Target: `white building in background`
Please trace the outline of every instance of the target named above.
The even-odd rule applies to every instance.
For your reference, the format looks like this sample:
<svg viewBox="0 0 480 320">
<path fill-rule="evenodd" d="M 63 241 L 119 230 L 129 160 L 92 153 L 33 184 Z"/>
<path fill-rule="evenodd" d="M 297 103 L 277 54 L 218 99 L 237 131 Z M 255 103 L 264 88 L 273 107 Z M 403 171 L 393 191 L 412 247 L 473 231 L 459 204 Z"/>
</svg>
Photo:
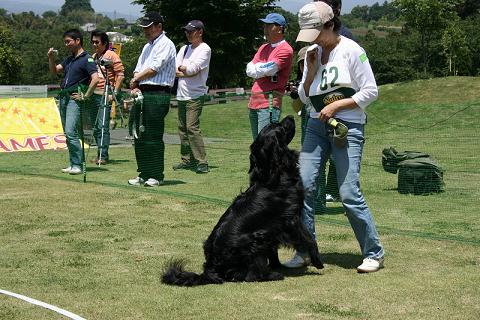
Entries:
<svg viewBox="0 0 480 320">
<path fill-rule="evenodd" d="M 88 23 L 80 27 L 83 31 L 88 32 L 90 32 L 96 29 L 96 24 L 94 23 Z"/>
<path fill-rule="evenodd" d="M 106 32 L 109 37 L 110 41 L 114 43 L 124 43 L 130 41 L 130 37 L 118 32 Z"/>
</svg>

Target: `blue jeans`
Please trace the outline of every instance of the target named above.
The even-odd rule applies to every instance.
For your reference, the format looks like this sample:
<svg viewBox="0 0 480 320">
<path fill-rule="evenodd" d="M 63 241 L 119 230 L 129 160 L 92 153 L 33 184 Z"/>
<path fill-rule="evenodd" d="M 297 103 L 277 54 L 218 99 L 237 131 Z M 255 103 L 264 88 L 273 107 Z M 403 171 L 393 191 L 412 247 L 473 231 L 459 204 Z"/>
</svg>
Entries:
<svg viewBox="0 0 480 320">
<path fill-rule="evenodd" d="M 67 146 L 69 153 L 70 167 L 76 167 L 81 168 L 82 160 L 83 159 L 82 155 L 83 155 L 79 137 L 80 109 L 79 105 L 74 100 L 69 97 L 61 97 L 60 100 L 60 104 L 59 108 L 61 120 L 64 132 L 66 138 Z"/>
<path fill-rule="evenodd" d="M 266 126 L 271 123 L 279 122 L 281 113 L 281 109 L 273 107 L 272 110 L 272 116 L 270 120 L 270 112 L 269 108 L 259 109 L 249 109 L 249 115 L 253 140 L 255 140 L 261 130 Z"/>
<path fill-rule="evenodd" d="M 306 133 L 300 156 L 300 172 L 305 192 L 304 206 L 302 212 L 302 218 L 311 235 L 315 239 L 314 206 L 314 200 L 317 193 L 317 178 L 329 157 L 332 156 L 336 165 L 336 173 L 339 189 L 340 197 L 348 218 L 364 257 L 377 259 L 383 257 L 384 251 L 379 239 L 374 220 L 360 189 L 360 165 L 364 142 L 364 125 L 356 123 L 343 122 L 349 128 L 347 139 L 348 143 L 342 149 L 333 144 L 332 138 L 328 136 L 326 123 L 316 119 L 309 119 L 306 129 Z"/>
<path fill-rule="evenodd" d="M 326 195 L 327 193 L 335 197 L 335 198 L 339 198 L 339 193 L 336 178 L 336 170 L 335 165 L 332 158 L 330 158 L 328 172 L 328 176 L 326 176 L 326 168 L 320 170 L 317 181 L 317 191 L 316 196 L 314 202 L 314 213 L 322 214 L 326 212 Z M 307 109 L 305 105 L 303 105 L 301 111 L 301 144 L 303 144 L 306 132 L 307 124 L 310 117 Z"/>
<path fill-rule="evenodd" d="M 89 106 L 90 120 L 92 124 L 93 133 L 97 146 L 97 158 L 100 158 L 100 152 L 101 154 L 101 160 L 109 160 L 109 156 L 108 152 L 110 141 L 110 131 L 109 133 L 111 105 L 105 106 L 103 102 L 104 98 L 102 95 L 93 94 L 93 103 Z M 103 129 L 103 138 L 102 135 L 102 127 Z"/>
</svg>

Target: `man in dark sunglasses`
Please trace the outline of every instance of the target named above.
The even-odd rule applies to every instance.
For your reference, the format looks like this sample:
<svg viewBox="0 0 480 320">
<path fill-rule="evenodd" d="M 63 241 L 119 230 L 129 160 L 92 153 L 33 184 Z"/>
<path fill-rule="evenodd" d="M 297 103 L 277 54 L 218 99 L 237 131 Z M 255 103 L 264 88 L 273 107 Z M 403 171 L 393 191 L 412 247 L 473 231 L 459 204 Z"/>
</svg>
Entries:
<svg viewBox="0 0 480 320">
<path fill-rule="evenodd" d="M 106 32 L 99 30 L 94 30 L 91 34 L 91 42 L 92 46 L 95 51 L 93 57 L 96 63 L 99 80 L 94 93 L 94 100 L 95 104 L 91 106 L 89 111 L 93 129 L 93 134 L 95 138 L 98 149 L 96 158 L 91 161 L 98 165 L 104 165 L 108 163 L 109 159 L 110 129 L 109 131 L 111 109 L 113 97 L 110 93 L 118 94 L 120 92 L 124 78 L 124 67 L 120 58 L 114 51 L 109 49 L 109 38 Z"/>
</svg>

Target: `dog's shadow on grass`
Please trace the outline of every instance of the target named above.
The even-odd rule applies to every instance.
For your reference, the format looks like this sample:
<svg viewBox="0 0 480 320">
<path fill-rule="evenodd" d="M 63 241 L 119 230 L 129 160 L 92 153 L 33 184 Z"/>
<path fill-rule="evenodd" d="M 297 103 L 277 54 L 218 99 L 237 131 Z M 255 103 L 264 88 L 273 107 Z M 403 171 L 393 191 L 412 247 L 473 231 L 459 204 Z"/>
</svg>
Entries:
<svg viewBox="0 0 480 320">
<path fill-rule="evenodd" d="M 308 275 L 319 275 L 319 270 L 315 271 L 313 270 L 309 270 L 308 267 L 304 267 L 292 269 L 292 268 L 281 267 L 275 270 L 275 271 L 279 272 L 285 276 L 286 277 L 296 277 Z"/>
<path fill-rule="evenodd" d="M 362 256 L 360 255 L 349 253 L 337 253 L 324 253 L 320 255 L 324 265 L 335 265 L 342 268 L 347 269 L 354 269 L 362 263 Z M 310 265 L 310 269 L 307 267 L 296 268 L 294 269 L 284 267 L 280 267 L 277 271 L 282 273 L 286 277 L 295 277 L 309 275 L 318 275 L 318 271 L 315 271 Z"/>
</svg>

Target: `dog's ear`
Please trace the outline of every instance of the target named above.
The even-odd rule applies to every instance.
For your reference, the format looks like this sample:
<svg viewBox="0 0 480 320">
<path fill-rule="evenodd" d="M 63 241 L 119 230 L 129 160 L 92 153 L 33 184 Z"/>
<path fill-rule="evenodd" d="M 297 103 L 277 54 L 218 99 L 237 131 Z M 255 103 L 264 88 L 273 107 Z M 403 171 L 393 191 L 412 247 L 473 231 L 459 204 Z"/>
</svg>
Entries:
<svg viewBox="0 0 480 320">
<path fill-rule="evenodd" d="M 253 153 L 252 151 L 250 154 L 250 167 L 248 172 L 249 174 L 253 171 L 256 166 L 257 160 L 254 154 Z"/>
<path fill-rule="evenodd" d="M 259 165 L 259 161 L 260 163 L 262 161 L 260 152 L 262 147 L 263 142 L 262 136 L 258 136 L 250 146 L 250 158 L 249 156 L 250 162 L 250 167 L 248 172 L 249 174 L 253 172 Z"/>
<path fill-rule="evenodd" d="M 281 127 L 277 124 L 271 124 L 264 128 L 263 128 L 255 140 L 250 147 L 250 167 L 249 172 L 251 181 L 261 181 L 265 182 L 268 180 L 271 173 L 271 168 L 274 162 L 275 164 L 277 159 L 273 159 L 274 154 L 278 152 L 274 147 L 278 144 L 276 131 Z"/>
<path fill-rule="evenodd" d="M 276 170 L 282 167 L 282 158 L 286 151 L 285 132 L 282 126 L 278 125 L 269 133 L 271 133 L 265 141 L 264 147 L 262 149 L 263 155 L 267 162 L 265 166 L 269 173 L 269 175 L 273 174 Z"/>
<path fill-rule="evenodd" d="M 280 124 L 285 132 L 285 136 L 284 140 L 287 146 L 290 143 L 295 135 L 295 123 L 294 118 L 290 115 L 286 117 L 280 122 Z"/>
</svg>

